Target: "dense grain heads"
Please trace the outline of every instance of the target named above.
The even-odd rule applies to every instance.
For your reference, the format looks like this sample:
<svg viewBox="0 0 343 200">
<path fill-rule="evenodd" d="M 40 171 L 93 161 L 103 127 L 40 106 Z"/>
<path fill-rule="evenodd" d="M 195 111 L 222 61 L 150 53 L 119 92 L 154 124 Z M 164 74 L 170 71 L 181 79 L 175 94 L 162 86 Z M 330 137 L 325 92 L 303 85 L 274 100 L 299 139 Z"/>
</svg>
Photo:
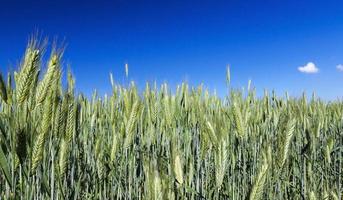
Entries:
<svg viewBox="0 0 343 200">
<path fill-rule="evenodd" d="M 75 96 L 75 82 L 72 75 L 68 72 L 68 88 L 63 88 L 61 82 L 61 59 L 59 54 L 52 54 L 48 61 L 47 72 L 40 77 L 41 51 L 33 45 L 29 45 L 19 72 L 8 76 L 6 85 L 0 75 L 0 199 L 177 199 L 228 199 L 232 200 L 245 199 L 342 199 L 343 181 L 342 132 L 343 105 L 341 101 L 324 102 L 319 99 L 313 99 L 308 102 L 304 98 L 278 98 L 275 93 L 271 96 L 266 92 L 263 99 L 256 97 L 254 89 L 249 87 L 248 91 L 229 88 L 230 94 L 225 98 L 219 98 L 202 87 L 193 87 L 185 83 L 174 92 L 165 83 L 161 87 L 148 85 L 143 93 L 133 82 L 128 85 L 116 84 L 111 77 L 111 96 L 102 97 L 95 93 L 89 99 L 81 94 Z M 227 75 L 227 84 L 231 83 L 229 69 Z M 11 77 L 14 77 L 16 87 L 12 88 Z"/>
</svg>

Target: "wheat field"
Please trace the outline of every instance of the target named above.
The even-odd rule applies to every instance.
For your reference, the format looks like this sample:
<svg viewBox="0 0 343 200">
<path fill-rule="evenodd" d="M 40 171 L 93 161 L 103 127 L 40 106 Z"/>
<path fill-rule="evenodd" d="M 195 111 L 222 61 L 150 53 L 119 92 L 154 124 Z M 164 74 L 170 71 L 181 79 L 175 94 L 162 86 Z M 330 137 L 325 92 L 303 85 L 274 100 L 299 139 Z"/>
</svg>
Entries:
<svg viewBox="0 0 343 200">
<path fill-rule="evenodd" d="M 176 87 L 175 92 L 165 84 L 159 86 L 146 84 L 145 90 L 139 91 L 133 81 L 127 85 L 117 84 L 111 74 L 110 82 L 112 89 L 109 95 L 87 97 L 74 91 L 75 83 L 71 73 L 67 74 L 67 86 L 62 88 L 62 61 L 63 49 L 52 48 L 48 61 L 44 62 L 45 46 L 33 38 L 29 43 L 20 64 L 15 72 L 0 76 L 0 199 L 246 199 L 253 200 L 262 199 L 339 200 L 343 198 L 343 101 L 326 102 L 314 96 L 309 99 L 305 96 L 297 98 L 286 96 L 280 97 L 266 91 L 263 97 L 257 97 L 255 89 L 236 90 L 230 86 L 230 72 L 227 70 L 227 79 L 228 96 L 221 98 L 211 93 L 203 86 L 192 87 L 185 83 Z"/>
</svg>

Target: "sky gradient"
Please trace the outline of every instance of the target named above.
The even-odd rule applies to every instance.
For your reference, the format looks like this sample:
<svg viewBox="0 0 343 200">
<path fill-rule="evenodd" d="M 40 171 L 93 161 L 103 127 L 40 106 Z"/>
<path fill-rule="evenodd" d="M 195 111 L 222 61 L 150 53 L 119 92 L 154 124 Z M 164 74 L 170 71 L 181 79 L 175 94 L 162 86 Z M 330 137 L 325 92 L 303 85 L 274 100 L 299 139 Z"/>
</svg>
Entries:
<svg viewBox="0 0 343 200">
<path fill-rule="evenodd" d="M 308 93 L 314 91 L 323 99 L 334 100 L 343 96 L 343 67 L 336 66 L 343 63 L 343 1 L 282 1 L 278 0 L 262 1 L 140 1 L 121 0 L 117 1 L 44 1 L 40 0 L 32 1 L 2 0 L 0 8 L 0 71 L 4 73 L 15 68 L 23 53 L 29 36 L 37 30 L 51 39 L 56 36 L 67 43 L 64 61 L 69 64 L 76 79 L 76 89 L 89 95 L 95 88 L 102 94 L 111 92 L 110 88 L 109 73 L 112 72 L 117 82 L 125 82 L 125 63 L 129 63 L 129 77 L 142 87 L 148 81 L 166 82 L 174 86 L 184 80 L 195 86 L 201 83 L 222 95 L 226 93 L 225 78 L 226 65 L 230 63 L 231 69 L 232 85 L 237 88 L 246 87 L 249 79 L 260 95 L 264 89 L 275 89 L 280 96 L 287 90 L 291 95 L 298 96 L 304 91 Z M 68 70 L 64 65 L 64 72 Z"/>
</svg>

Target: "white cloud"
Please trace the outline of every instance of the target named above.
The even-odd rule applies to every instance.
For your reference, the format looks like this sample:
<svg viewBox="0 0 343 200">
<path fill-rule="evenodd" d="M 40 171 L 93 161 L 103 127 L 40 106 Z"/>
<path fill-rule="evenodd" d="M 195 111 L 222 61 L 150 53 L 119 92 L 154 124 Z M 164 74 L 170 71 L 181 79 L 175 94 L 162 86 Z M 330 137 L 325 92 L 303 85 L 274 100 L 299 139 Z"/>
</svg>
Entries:
<svg viewBox="0 0 343 200">
<path fill-rule="evenodd" d="M 313 62 L 309 62 L 304 66 L 302 66 L 298 67 L 298 70 L 303 73 L 307 73 L 311 74 L 318 73 L 319 71 L 319 70 Z"/>
<path fill-rule="evenodd" d="M 343 64 L 338 64 L 336 67 L 338 71 L 343 72 Z"/>
</svg>

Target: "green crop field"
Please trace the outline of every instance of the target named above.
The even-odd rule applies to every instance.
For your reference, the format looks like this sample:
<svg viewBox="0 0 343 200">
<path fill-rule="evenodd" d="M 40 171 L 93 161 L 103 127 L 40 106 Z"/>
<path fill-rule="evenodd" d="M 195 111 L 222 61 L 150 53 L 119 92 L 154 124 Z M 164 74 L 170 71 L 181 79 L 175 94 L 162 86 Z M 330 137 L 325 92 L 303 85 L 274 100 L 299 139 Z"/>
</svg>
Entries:
<svg viewBox="0 0 343 200">
<path fill-rule="evenodd" d="M 62 87 L 62 50 L 53 47 L 47 63 L 43 58 L 44 49 L 38 41 L 32 40 L 29 44 L 19 66 L 15 72 L 0 76 L 0 199 L 248 199 L 253 200 L 262 199 L 339 200 L 343 198 L 343 101 L 326 102 L 314 97 L 308 99 L 304 96 L 299 98 L 289 97 L 286 93 L 282 98 L 270 93 L 258 98 L 254 89 L 236 90 L 230 87 L 230 73 L 227 69 L 227 80 L 228 95 L 222 99 L 212 94 L 205 87 L 192 87 L 184 83 L 172 90 L 165 84 L 159 86 L 146 84 L 146 88 L 140 92 L 133 81 L 127 86 L 116 84 L 111 75 L 112 90 L 108 96 L 99 96 L 95 94 L 89 98 L 74 92 L 74 79 L 69 72 L 66 88 Z"/>
</svg>

